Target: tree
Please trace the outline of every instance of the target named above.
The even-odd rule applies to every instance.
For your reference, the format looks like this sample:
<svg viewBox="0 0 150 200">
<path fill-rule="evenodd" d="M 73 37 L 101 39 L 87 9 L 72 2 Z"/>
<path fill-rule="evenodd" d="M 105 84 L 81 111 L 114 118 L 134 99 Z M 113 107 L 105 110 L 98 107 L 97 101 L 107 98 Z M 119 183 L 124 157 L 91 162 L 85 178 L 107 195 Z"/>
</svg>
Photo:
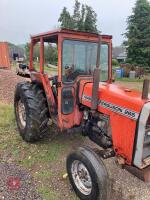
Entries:
<svg viewBox="0 0 150 200">
<path fill-rule="evenodd" d="M 78 30 L 78 28 L 80 25 L 81 16 L 80 13 L 80 5 L 81 5 L 79 1 L 77 0 L 75 0 L 74 11 L 72 18 L 73 24 L 73 28 L 76 30 Z"/>
<path fill-rule="evenodd" d="M 86 11 L 85 5 L 82 4 L 81 15 L 79 23 L 78 30 L 83 31 L 85 31 L 85 25 L 84 27 L 85 23 L 84 25 L 85 21 L 85 17 Z"/>
<path fill-rule="evenodd" d="M 45 63 L 49 63 L 55 65 L 57 65 L 58 55 L 57 51 L 57 47 L 50 44 L 44 47 L 44 57 Z"/>
<path fill-rule="evenodd" d="M 66 7 L 64 7 L 61 14 L 60 15 L 59 20 L 58 18 L 58 22 L 62 23 L 61 24 L 61 28 L 65 28 L 72 29 L 73 27 L 72 17 L 71 16 L 69 12 L 68 12 Z"/>
<path fill-rule="evenodd" d="M 128 23 L 126 35 L 127 39 L 128 40 L 124 43 L 127 45 L 127 61 L 133 64 L 146 67 L 149 66 L 150 66 L 150 5 L 148 1 L 149 0 L 137 0 L 135 7 L 133 10 L 133 14 L 128 18 L 127 23 Z"/>
<path fill-rule="evenodd" d="M 47 45 L 45 45 L 44 48 L 44 59 L 45 63 L 48 63 L 56 65 L 57 63 L 58 57 L 57 53 L 58 55 L 57 50 L 57 46 L 56 46 L 49 44 Z M 33 60 L 36 61 L 37 61 L 37 56 L 39 60 L 40 58 L 40 46 L 38 42 L 34 47 L 33 50 Z M 30 47 L 30 43 L 26 43 L 25 48 L 26 60 L 29 61 Z"/>
<path fill-rule="evenodd" d="M 26 43 L 25 48 L 25 50 L 26 60 L 29 61 L 30 51 L 30 43 Z"/>
<path fill-rule="evenodd" d="M 85 31 L 90 32 L 96 32 L 94 33 L 98 32 L 96 24 L 97 20 L 97 15 L 93 9 L 92 8 L 92 7 L 86 5 L 86 19 L 85 17 L 84 27 Z"/>
<path fill-rule="evenodd" d="M 98 32 L 96 22 L 97 24 L 97 15 L 94 10 L 90 6 L 82 4 L 77 0 L 75 0 L 74 10 L 72 15 L 68 12 L 66 7 L 64 7 L 62 13 L 60 14 L 60 18 L 58 20 L 61 24 L 61 28 L 68 28 L 81 31 L 92 32 L 96 33 Z"/>
</svg>

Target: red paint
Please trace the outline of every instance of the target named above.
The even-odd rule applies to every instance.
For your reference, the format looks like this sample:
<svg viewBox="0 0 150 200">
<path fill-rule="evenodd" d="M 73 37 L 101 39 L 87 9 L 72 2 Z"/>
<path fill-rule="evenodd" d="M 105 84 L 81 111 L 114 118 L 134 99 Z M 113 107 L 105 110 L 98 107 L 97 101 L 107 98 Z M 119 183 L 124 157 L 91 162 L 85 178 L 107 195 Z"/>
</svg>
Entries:
<svg viewBox="0 0 150 200">
<path fill-rule="evenodd" d="M 44 69 L 43 70 L 44 62 L 44 42 L 42 36 L 40 39 L 40 72 L 43 73 Z"/>
<path fill-rule="evenodd" d="M 121 155 L 122 157 L 126 158 L 126 163 L 131 165 L 133 152 L 133 148 L 135 137 L 135 133 L 137 121 L 110 110 L 99 105 L 98 110 L 98 111 L 108 115 L 110 116 L 110 121 L 112 133 L 113 142 L 113 146 L 116 151 L 117 149 L 117 154 Z M 136 91 L 127 92 L 126 93 L 125 88 L 117 86 L 117 85 L 108 83 L 104 84 L 101 83 L 99 86 L 99 99 L 121 107 L 127 108 L 134 111 L 138 113 L 140 113 L 141 110 L 146 101 L 141 99 L 141 93 Z M 84 89 L 83 90 L 80 95 L 84 93 L 86 95 L 92 97 L 92 83 L 87 83 L 84 87 L 80 86 Z M 85 106 L 91 107 L 91 103 L 85 100 L 81 100 L 82 104 L 87 105 Z M 81 84 L 85 84 L 84 80 Z"/>
</svg>

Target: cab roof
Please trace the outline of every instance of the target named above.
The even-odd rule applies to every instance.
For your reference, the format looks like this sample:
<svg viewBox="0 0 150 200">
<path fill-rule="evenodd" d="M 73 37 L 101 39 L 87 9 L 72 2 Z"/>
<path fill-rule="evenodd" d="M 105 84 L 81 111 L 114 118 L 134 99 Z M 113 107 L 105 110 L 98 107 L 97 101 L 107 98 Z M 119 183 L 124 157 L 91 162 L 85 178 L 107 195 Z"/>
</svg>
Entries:
<svg viewBox="0 0 150 200">
<path fill-rule="evenodd" d="M 72 30 L 64 28 L 59 28 L 61 29 L 57 29 L 52 31 L 41 33 L 36 35 L 32 35 L 31 38 L 31 39 L 35 41 L 39 41 L 41 37 L 42 38 L 43 38 L 45 42 L 56 42 L 58 39 L 58 35 L 61 34 L 65 34 L 82 36 L 95 37 L 95 38 L 98 37 L 99 34 L 97 33 L 92 33 L 80 31 Z M 101 35 L 103 38 L 112 39 L 112 36 L 110 35 Z"/>
</svg>

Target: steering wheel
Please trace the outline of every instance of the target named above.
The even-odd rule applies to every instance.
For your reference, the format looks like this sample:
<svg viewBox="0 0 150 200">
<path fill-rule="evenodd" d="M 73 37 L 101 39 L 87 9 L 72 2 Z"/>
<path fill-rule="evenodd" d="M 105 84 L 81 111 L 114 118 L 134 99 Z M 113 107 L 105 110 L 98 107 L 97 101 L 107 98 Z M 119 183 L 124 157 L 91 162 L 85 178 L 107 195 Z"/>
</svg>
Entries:
<svg viewBox="0 0 150 200">
<path fill-rule="evenodd" d="M 58 80 L 58 76 L 54 76 L 52 81 L 52 85 L 53 85 L 57 86 Z"/>
</svg>

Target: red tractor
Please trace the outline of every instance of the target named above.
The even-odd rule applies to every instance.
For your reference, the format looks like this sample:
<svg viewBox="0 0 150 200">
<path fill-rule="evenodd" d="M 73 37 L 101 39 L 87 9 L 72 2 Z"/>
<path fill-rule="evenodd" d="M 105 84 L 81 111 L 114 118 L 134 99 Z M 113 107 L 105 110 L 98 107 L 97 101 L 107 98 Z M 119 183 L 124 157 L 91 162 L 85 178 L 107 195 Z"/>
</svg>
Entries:
<svg viewBox="0 0 150 200">
<path fill-rule="evenodd" d="M 145 79 L 142 96 L 139 92 L 134 91 L 115 85 L 112 80 L 112 37 L 107 35 L 102 35 L 75 31 L 64 29 L 58 30 L 37 35 L 31 37 L 30 58 L 30 63 L 29 67 L 30 75 L 30 82 L 19 83 L 16 88 L 14 103 L 17 124 L 20 134 L 25 141 L 29 142 L 33 142 L 38 140 L 46 134 L 51 120 L 61 130 L 77 128 L 82 131 L 83 135 L 88 137 L 101 147 L 99 151 L 95 151 L 87 147 L 81 147 L 69 155 L 67 159 L 67 170 L 70 181 L 76 193 L 80 199 L 87 200 L 104 200 L 109 199 L 110 185 L 107 171 L 101 158 L 105 159 L 116 156 L 118 162 L 131 172 L 145 181 L 149 181 L 150 149 L 150 104 L 148 96 L 148 90 L 149 82 Z M 58 51 L 58 71 L 56 76 L 48 76 L 44 69 L 44 47 L 45 43 L 56 43 Z M 34 46 L 39 42 L 40 52 L 40 66 L 38 71 L 33 61 L 33 56 Z"/>
</svg>

